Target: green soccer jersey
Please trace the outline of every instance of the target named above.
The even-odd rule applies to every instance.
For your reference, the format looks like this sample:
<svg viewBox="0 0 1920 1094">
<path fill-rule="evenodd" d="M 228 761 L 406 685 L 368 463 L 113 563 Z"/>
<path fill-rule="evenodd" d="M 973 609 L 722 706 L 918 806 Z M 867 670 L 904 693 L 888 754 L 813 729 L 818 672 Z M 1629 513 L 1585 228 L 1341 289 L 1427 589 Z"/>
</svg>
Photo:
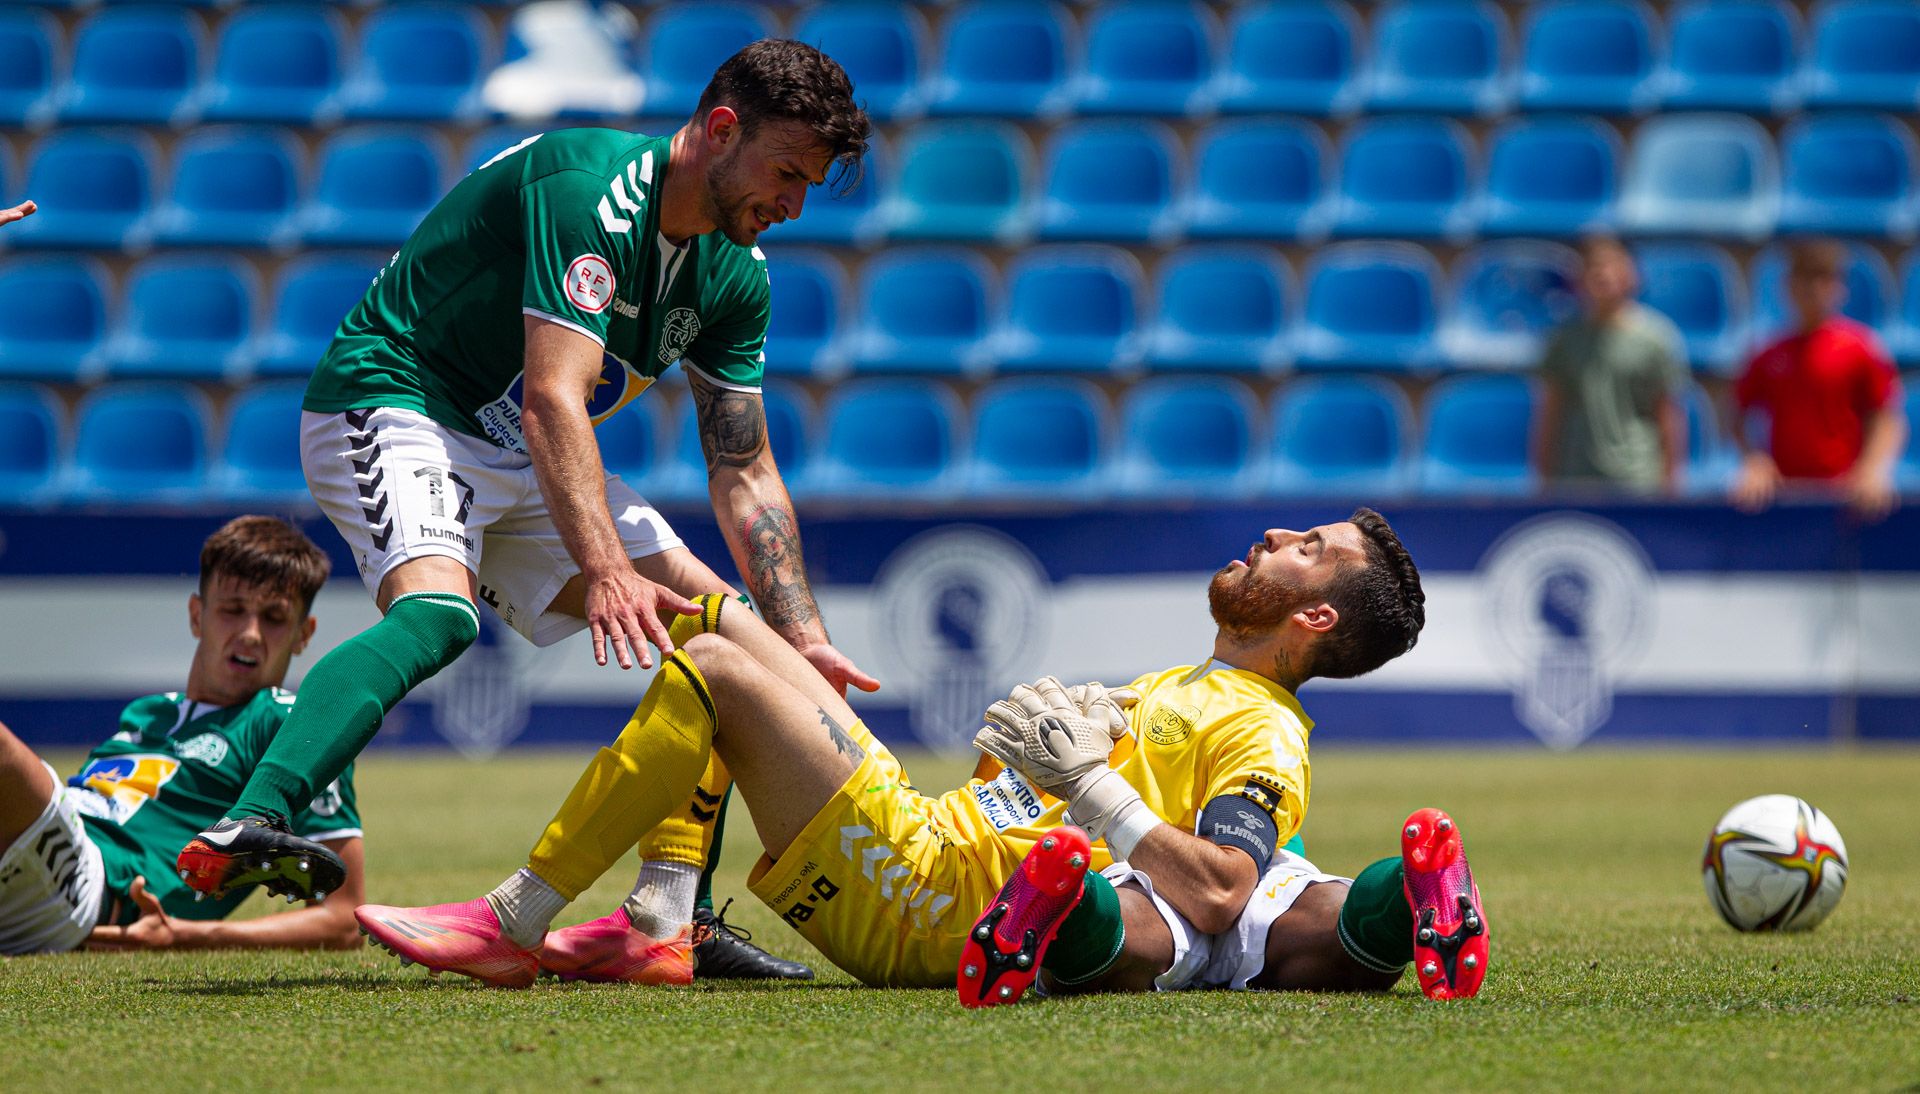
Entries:
<svg viewBox="0 0 1920 1094">
<path fill-rule="evenodd" d="M 678 359 L 720 387 L 759 390 L 770 297 L 764 254 L 710 232 L 675 246 L 658 233 L 658 195 L 668 167 L 669 139 L 587 127 L 535 136 L 502 153 L 462 180 L 434 208 L 342 322 L 305 393 L 304 409 L 324 413 L 383 406 L 414 410 L 449 428 L 525 453 L 521 423 L 525 314 L 542 317 L 585 334 L 604 347 L 603 372 L 587 407 L 596 426 L 634 398 Z"/>
<path fill-rule="evenodd" d="M 179 849 L 226 814 L 293 706 L 293 693 L 270 687 L 234 707 L 214 708 L 174 692 L 148 696 L 130 703 L 121 714 L 118 732 L 91 752 L 80 772 L 68 780 L 92 842 L 102 853 L 107 891 L 123 896 L 141 874 L 169 914 L 190 919 L 219 919 L 243 902 L 252 888 L 197 902 L 173 864 Z M 359 837 L 361 830 L 350 767 L 290 822 L 294 833 L 317 840 Z M 124 900 L 121 923 L 137 919 L 137 909 Z"/>
</svg>

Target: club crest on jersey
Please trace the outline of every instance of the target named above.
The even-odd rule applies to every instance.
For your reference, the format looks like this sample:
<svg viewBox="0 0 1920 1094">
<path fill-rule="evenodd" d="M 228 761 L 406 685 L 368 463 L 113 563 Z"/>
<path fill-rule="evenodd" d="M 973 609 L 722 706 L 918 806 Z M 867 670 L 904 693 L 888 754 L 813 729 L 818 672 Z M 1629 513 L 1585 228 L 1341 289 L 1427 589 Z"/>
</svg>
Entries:
<svg viewBox="0 0 1920 1094">
<path fill-rule="evenodd" d="M 176 748 L 181 758 L 196 760 L 216 768 L 228 755 L 228 743 L 223 737 L 213 733 L 203 733 L 180 743 Z"/>
<path fill-rule="evenodd" d="M 670 310 L 663 323 L 658 358 L 660 364 L 669 365 L 683 357 L 697 337 L 701 327 L 700 319 L 692 308 L 682 307 Z"/>
<path fill-rule="evenodd" d="M 1166 746 L 1181 743 L 1190 737 L 1201 715 L 1198 707 L 1188 706 L 1176 708 L 1161 705 L 1153 712 L 1146 729 L 1147 739 L 1155 744 Z"/>
<path fill-rule="evenodd" d="M 578 256 L 570 263 L 565 276 L 564 291 L 570 303 L 588 313 L 597 314 L 607 309 L 614 297 L 615 279 L 607 259 L 595 254 Z"/>
<path fill-rule="evenodd" d="M 1270 818 L 1274 817 L 1283 799 L 1284 792 L 1278 783 L 1261 775 L 1249 775 L 1247 782 L 1240 791 L 1240 795 L 1260 808 Z"/>
</svg>

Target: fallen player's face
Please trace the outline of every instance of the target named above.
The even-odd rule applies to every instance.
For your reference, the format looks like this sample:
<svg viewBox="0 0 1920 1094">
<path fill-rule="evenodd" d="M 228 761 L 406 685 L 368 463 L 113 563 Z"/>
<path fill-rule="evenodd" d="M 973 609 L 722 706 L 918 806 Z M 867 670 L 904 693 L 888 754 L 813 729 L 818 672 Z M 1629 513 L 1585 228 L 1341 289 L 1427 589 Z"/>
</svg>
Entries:
<svg viewBox="0 0 1920 1094">
<path fill-rule="evenodd" d="M 769 225 L 800 217 L 809 185 L 822 182 L 830 162 L 827 151 L 814 140 L 804 125 L 792 122 L 765 122 L 749 138 L 734 141 L 707 171 L 708 189 L 716 226 L 729 240 L 740 246 L 751 246 Z"/>
<path fill-rule="evenodd" d="M 292 657 L 304 647 L 313 630 L 312 623 L 292 594 L 216 573 L 208 583 L 206 597 L 195 596 L 190 602 L 190 621 L 199 643 L 194 656 L 193 676 L 210 700 L 229 704 L 242 701 L 264 687 L 282 685 Z"/>
<path fill-rule="evenodd" d="M 1342 560 L 1364 561 L 1363 536 L 1354 524 L 1343 522 L 1301 531 L 1270 529 L 1251 547 L 1244 559 L 1233 560 L 1214 575 L 1209 587 L 1209 605 L 1216 624 L 1233 633 L 1247 634 L 1279 628 L 1296 612 L 1324 603 L 1326 590 Z"/>
</svg>

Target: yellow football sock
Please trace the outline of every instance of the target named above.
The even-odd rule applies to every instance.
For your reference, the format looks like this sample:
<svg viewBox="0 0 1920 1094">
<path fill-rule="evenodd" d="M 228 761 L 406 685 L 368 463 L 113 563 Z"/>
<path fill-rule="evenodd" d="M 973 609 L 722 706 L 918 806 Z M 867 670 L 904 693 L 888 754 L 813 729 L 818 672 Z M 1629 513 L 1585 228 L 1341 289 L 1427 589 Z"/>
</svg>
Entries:
<svg viewBox="0 0 1920 1094">
<path fill-rule="evenodd" d="M 703 869 L 707 866 L 717 819 L 730 784 L 730 776 L 717 753 L 712 753 L 705 772 L 686 801 L 642 839 L 638 851 L 641 862 L 660 861 L 679 863 Z M 679 616 L 670 627 L 670 638 L 677 647 L 694 634 L 718 632 L 722 612 L 730 598 L 719 594 L 706 594 L 692 599 L 703 609 L 699 615 Z"/>
<path fill-rule="evenodd" d="M 714 707 L 704 679 L 691 659 L 677 649 L 664 663 L 633 716 L 615 741 L 598 752 L 532 851 L 527 867 L 571 902 L 645 835 L 682 806 L 708 765 L 715 728 Z"/>
</svg>

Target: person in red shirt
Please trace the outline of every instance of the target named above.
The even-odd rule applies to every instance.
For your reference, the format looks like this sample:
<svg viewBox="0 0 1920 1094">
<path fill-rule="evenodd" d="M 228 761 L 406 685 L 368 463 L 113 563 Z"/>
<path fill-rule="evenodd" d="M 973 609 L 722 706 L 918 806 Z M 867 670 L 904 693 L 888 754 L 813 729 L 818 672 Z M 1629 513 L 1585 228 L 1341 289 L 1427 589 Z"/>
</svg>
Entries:
<svg viewBox="0 0 1920 1094">
<path fill-rule="evenodd" d="M 1905 442 L 1907 425 L 1901 408 L 1898 377 L 1890 360 L 1871 330 L 1838 314 L 1846 296 L 1845 253 L 1838 243 L 1822 240 L 1797 243 L 1792 250 L 1786 291 L 1799 327 L 1755 355 L 1735 386 L 1736 424 L 1734 435 L 1743 453 L 1742 468 L 1730 495 L 1735 506 L 1750 512 L 1767 508 L 1784 482 L 1831 484 L 1863 519 L 1879 520 L 1898 503 L 1891 472 Z M 1754 410 L 1763 412 L 1770 422 L 1770 453 L 1751 446 L 1744 427 Z"/>
</svg>

